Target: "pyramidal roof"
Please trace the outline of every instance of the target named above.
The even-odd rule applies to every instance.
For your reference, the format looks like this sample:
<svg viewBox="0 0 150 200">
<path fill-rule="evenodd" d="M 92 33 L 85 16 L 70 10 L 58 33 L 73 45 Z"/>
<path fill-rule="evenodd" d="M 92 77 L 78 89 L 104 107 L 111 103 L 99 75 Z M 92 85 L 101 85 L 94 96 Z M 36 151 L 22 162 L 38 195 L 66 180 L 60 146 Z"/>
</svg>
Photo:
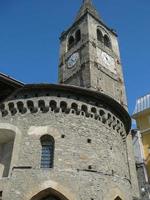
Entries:
<svg viewBox="0 0 150 200">
<path fill-rule="evenodd" d="M 79 11 L 75 20 L 76 21 L 80 19 L 84 14 L 88 12 L 89 13 L 93 15 L 96 19 L 100 20 L 100 17 L 97 11 L 94 7 L 92 3 L 92 0 L 83 0 L 83 2 Z"/>
</svg>

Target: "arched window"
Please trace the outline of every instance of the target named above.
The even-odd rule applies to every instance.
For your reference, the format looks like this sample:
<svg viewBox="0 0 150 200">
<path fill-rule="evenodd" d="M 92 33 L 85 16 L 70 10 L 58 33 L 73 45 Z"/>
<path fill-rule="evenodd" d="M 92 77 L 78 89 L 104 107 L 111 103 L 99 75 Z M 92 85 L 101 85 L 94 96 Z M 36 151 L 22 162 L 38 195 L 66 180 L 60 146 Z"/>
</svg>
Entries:
<svg viewBox="0 0 150 200">
<path fill-rule="evenodd" d="M 79 30 L 77 30 L 75 34 L 75 39 L 77 44 L 81 39 L 81 31 Z"/>
<path fill-rule="evenodd" d="M 97 31 L 97 40 L 101 42 L 103 42 L 103 37 L 102 33 L 98 28 Z"/>
<path fill-rule="evenodd" d="M 111 48 L 111 42 L 108 36 L 106 34 L 104 37 L 104 45 L 108 47 L 109 48 Z"/>
<path fill-rule="evenodd" d="M 71 49 L 73 47 L 74 43 L 74 37 L 72 36 L 70 36 L 68 42 L 68 49 Z"/>
<path fill-rule="evenodd" d="M 53 137 L 49 135 L 45 135 L 41 137 L 41 148 L 42 146 L 41 155 L 41 168 L 51 168 L 53 167 L 54 153 L 54 144 L 55 142 Z"/>
<path fill-rule="evenodd" d="M 118 195 L 114 200 L 122 200 Z"/>
</svg>

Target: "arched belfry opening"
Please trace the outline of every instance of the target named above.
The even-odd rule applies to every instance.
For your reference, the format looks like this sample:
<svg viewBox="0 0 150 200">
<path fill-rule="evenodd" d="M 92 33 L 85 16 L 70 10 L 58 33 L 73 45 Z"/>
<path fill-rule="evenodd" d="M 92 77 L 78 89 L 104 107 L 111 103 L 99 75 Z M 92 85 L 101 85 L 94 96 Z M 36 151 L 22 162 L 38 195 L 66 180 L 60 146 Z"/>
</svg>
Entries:
<svg viewBox="0 0 150 200">
<path fill-rule="evenodd" d="M 70 50 L 74 45 L 75 40 L 73 36 L 70 36 L 68 40 L 68 50 Z"/>
<path fill-rule="evenodd" d="M 111 49 L 112 47 L 110 38 L 106 35 L 104 35 L 104 45 L 109 48 Z"/>
<path fill-rule="evenodd" d="M 101 42 L 103 42 L 103 36 L 102 32 L 98 29 L 97 30 L 97 40 Z"/>
<path fill-rule="evenodd" d="M 55 190 L 51 188 L 47 188 L 49 189 L 46 189 L 40 192 L 31 198 L 30 200 L 68 200 L 67 198 L 58 191 Z"/>
</svg>

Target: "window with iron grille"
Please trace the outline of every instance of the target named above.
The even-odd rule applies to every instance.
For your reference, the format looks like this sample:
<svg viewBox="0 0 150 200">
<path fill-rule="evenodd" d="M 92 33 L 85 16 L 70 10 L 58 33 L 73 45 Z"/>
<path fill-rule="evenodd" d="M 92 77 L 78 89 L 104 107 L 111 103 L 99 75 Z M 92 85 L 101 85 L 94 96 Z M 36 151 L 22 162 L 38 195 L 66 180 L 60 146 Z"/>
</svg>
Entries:
<svg viewBox="0 0 150 200">
<path fill-rule="evenodd" d="M 41 148 L 42 146 L 41 153 L 41 168 L 53 168 L 54 152 L 54 138 L 52 136 L 48 135 L 45 135 L 41 137 Z"/>
</svg>

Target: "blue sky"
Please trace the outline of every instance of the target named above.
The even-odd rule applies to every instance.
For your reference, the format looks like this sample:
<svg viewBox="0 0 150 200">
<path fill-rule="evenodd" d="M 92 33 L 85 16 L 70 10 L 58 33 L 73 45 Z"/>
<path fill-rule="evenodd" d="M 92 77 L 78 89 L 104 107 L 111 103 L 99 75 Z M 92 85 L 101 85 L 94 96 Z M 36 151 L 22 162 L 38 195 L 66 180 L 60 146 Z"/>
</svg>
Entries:
<svg viewBox="0 0 150 200">
<path fill-rule="evenodd" d="M 0 0 L 0 72 L 7 74 L 17 79 L 26 83 L 40 83 L 44 82 L 55 83 L 57 82 L 57 75 L 59 52 L 59 37 L 61 32 L 71 25 L 80 6 L 82 0 Z M 132 113 L 137 98 L 150 92 L 150 21 L 150 0 L 93 0 L 93 2 L 106 24 L 110 27 L 116 29 L 119 36 L 120 49 L 128 99 L 129 109 L 130 113 Z"/>
</svg>

